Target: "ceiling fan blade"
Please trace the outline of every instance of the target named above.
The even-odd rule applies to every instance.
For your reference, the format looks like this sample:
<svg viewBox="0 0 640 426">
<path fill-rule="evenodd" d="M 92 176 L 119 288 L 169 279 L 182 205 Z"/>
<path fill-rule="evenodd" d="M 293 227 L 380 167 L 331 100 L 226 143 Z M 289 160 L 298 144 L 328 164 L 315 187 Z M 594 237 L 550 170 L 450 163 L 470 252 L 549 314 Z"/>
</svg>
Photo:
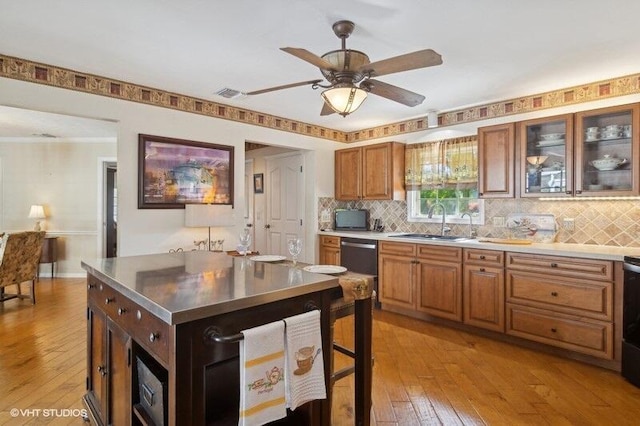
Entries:
<svg viewBox="0 0 640 426">
<path fill-rule="evenodd" d="M 404 71 L 428 67 L 442 64 L 442 57 L 436 52 L 431 49 L 426 49 L 390 58 L 361 66 L 360 71 L 369 73 L 373 77 Z"/>
<path fill-rule="evenodd" d="M 376 80 L 369 79 L 362 83 L 361 87 L 373 94 L 398 102 L 411 107 L 417 106 L 423 102 L 425 98 L 424 96 L 396 86 Z"/>
<path fill-rule="evenodd" d="M 335 113 L 335 110 L 329 106 L 326 102 L 323 102 L 323 106 L 320 114 L 321 116 L 325 116 L 330 115 Z"/>
<path fill-rule="evenodd" d="M 312 64 L 324 70 L 336 71 L 334 65 L 318 56 L 312 53 L 305 49 L 299 48 L 288 47 L 280 48 L 280 49 L 296 57 Z"/>
<path fill-rule="evenodd" d="M 286 89 L 300 86 L 314 84 L 319 83 L 323 80 L 311 80 L 307 81 L 288 84 L 254 91 L 245 93 L 247 95 L 256 95 L 274 91 Z"/>
</svg>

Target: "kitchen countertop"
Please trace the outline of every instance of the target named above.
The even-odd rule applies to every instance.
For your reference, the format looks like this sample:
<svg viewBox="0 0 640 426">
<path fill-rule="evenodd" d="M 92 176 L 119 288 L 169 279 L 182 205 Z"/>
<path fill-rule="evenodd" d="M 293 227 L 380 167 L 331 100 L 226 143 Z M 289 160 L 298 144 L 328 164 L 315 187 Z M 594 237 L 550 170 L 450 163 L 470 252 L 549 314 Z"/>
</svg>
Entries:
<svg viewBox="0 0 640 426">
<path fill-rule="evenodd" d="M 640 248 L 634 247 L 624 247 L 597 245 L 560 243 L 534 243 L 525 245 L 484 242 L 474 239 L 459 241 L 449 241 L 427 240 L 419 238 L 397 237 L 390 237 L 406 232 L 387 232 L 383 233 L 377 232 L 333 231 L 319 231 L 318 235 L 325 235 L 386 241 L 451 246 L 457 247 L 507 251 L 523 253 L 573 257 L 617 261 L 623 261 L 624 256 L 640 256 Z"/>
<path fill-rule="evenodd" d="M 312 273 L 301 270 L 294 270 L 285 265 L 251 261 L 247 258 L 230 256 L 225 253 L 202 251 L 181 252 L 99 259 L 81 262 L 84 269 L 167 323 L 172 325 L 257 306 L 263 304 L 338 287 L 338 279 L 332 276 Z"/>
</svg>

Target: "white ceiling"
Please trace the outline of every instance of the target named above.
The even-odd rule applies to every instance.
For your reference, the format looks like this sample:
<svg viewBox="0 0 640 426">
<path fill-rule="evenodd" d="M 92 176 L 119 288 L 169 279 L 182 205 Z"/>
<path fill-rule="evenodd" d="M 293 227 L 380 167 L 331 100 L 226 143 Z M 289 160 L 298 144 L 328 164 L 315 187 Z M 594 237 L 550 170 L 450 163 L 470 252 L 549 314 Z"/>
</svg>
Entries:
<svg viewBox="0 0 640 426">
<path fill-rule="evenodd" d="M 61 1 L 39 0 L 24 1 L 0 0 L 0 53 L 10 55 L 263 112 L 345 131 L 352 131 L 426 115 L 429 110 L 442 111 L 556 89 L 640 72 L 639 2 L 631 0 L 553 0 L 522 1 L 506 0 L 187 0 L 69 0 Z M 414 109 L 371 94 L 359 110 L 347 117 L 319 115 L 322 104 L 319 91 L 305 86 L 233 100 L 218 97 L 214 93 L 225 86 L 244 92 L 323 77 L 317 68 L 278 49 L 282 47 L 301 47 L 319 55 L 341 47 L 330 26 L 339 19 L 351 19 L 357 27 L 347 42 L 347 47 L 365 52 L 373 62 L 428 47 L 442 54 L 443 65 L 383 76 L 378 79 L 427 96 L 425 102 Z"/>
</svg>

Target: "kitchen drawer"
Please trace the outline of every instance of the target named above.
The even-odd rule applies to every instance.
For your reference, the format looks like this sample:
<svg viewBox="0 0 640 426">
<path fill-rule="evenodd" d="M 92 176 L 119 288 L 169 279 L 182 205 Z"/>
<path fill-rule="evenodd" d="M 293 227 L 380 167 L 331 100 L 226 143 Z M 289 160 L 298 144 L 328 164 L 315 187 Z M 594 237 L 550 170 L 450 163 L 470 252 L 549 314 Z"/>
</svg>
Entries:
<svg viewBox="0 0 640 426">
<path fill-rule="evenodd" d="M 462 248 L 453 247 L 437 245 L 419 244 L 417 246 L 417 257 L 421 259 L 425 259 L 449 262 L 453 262 L 462 263 Z"/>
<path fill-rule="evenodd" d="M 126 324 L 125 328 L 134 340 L 148 351 L 154 355 L 167 365 L 169 361 L 169 355 L 171 335 L 171 326 L 150 313 L 143 308 L 132 302 L 131 302 L 131 311 L 126 312 L 122 317 Z"/>
<path fill-rule="evenodd" d="M 504 267 L 504 251 L 488 250 L 464 249 L 463 254 L 464 264 L 473 264 L 492 267 L 497 267 L 501 268 Z"/>
<path fill-rule="evenodd" d="M 383 253 L 413 257 L 416 253 L 416 244 L 403 243 L 399 243 L 384 241 L 379 241 L 379 252 Z"/>
<path fill-rule="evenodd" d="M 578 278 L 583 278 L 607 281 L 613 281 L 613 262 L 609 261 L 568 257 L 528 254 L 507 252 L 506 257 L 506 265 L 508 269 L 536 272 L 544 272 L 559 276 Z"/>
<path fill-rule="evenodd" d="M 165 363 L 169 362 L 169 341 L 171 329 L 170 325 L 156 317 L 135 303 L 126 298 L 109 286 L 100 282 L 89 274 L 88 279 L 88 303 L 105 312 L 108 317 L 148 351 L 153 354 Z"/>
<path fill-rule="evenodd" d="M 340 248 L 340 237 L 334 236 L 321 236 L 320 239 L 320 245 L 323 246 L 331 247 Z"/>
<path fill-rule="evenodd" d="M 506 290 L 506 302 L 518 303 L 570 314 L 585 316 L 596 319 L 609 321 L 613 321 L 613 283 L 593 281 L 564 279 L 549 275 L 507 270 L 507 276 Z"/>
<path fill-rule="evenodd" d="M 506 330 L 507 334 L 581 353 L 605 359 L 613 359 L 613 323 L 586 319 L 535 308 L 516 305 L 507 302 L 507 321 Z"/>
</svg>

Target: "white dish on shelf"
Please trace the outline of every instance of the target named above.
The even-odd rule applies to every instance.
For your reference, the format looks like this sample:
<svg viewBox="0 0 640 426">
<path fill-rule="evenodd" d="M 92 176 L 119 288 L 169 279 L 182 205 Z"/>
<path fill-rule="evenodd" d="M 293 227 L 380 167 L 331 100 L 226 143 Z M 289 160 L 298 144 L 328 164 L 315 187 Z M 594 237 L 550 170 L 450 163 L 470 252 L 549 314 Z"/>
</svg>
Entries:
<svg viewBox="0 0 640 426">
<path fill-rule="evenodd" d="M 256 255 L 258 256 L 253 256 L 249 258 L 249 259 L 253 261 L 266 262 L 276 262 L 285 260 L 286 258 L 285 256 L 277 255 Z"/>
<path fill-rule="evenodd" d="M 330 265 L 312 265 L 303 268 L 304 271 L 313 273 L 330 274 L 338 274 L 346 272 L 348 269 L 342 266 Z"/>
<path fill-rule="evenodd" d="M 565 136 L 565 133 L 552 133 L 548 134 L 540 134 L 539 137 L 541 140 L 548 141 L 563 140 Z"/>
<path fill-rule="evenodd" d="M 548 146 L 564 144 L 565 143 L 565 139 L 556 139 L 554 140 L 542 140 L 538 142 L 537 146 L 541 147 Z"/>
</svg>

